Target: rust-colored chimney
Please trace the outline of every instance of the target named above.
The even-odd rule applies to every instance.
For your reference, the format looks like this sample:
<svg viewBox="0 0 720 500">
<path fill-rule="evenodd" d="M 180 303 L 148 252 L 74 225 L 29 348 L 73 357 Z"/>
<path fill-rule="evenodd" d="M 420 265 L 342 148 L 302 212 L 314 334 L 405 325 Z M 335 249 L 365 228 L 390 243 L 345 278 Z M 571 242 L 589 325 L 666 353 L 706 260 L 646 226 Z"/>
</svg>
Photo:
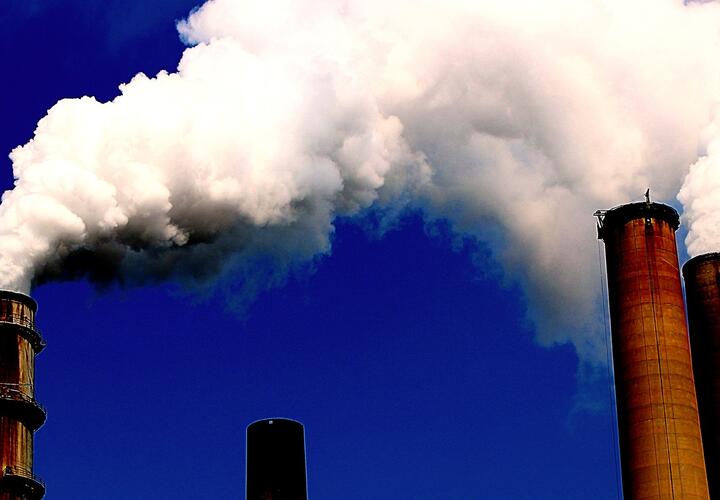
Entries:
<svg viewBox="0 0 720 500">
<path fill-rule="evenodd" d="M 679 225 L 679 216 L 672 207 L 648 202 L 630 204 L 599 212 L 599 238 L 605 242 L 612 336 L 624 500 L 685 498 L 704 499 L 709 498 L 695 389 L 675 238 L 675 232 Z"/>
<path fill-rule="evenodd" d="M 38 500 L 44 496 L 45 486 L 33 475 L 33 441 L 34 433 L 45 421 L 45 412 L 34 399 L 34 356 L 44 348 L 44 342 L 34 325 L 34 318 L 37 306 L 34 300 L 28 296 L 16 292 L 0 291 L 0 500 Z"/>
<path fill-rule="evenodd" d="M 711 498 L 720 498 L 720 253 L 712 253 L 694 257 L 683 266 L 683 274 L 685 279 L 687 303 L 694 372 L 695 376 L 706 465 Z"/>
</svg>

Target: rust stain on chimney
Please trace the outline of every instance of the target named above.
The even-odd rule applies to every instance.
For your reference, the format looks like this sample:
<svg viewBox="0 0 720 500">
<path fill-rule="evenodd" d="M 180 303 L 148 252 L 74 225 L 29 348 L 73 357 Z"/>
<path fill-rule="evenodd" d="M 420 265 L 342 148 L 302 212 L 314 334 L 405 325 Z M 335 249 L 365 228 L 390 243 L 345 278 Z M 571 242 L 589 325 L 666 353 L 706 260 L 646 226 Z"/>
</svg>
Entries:
<svg viewBox="0 0 720 500">
<path fill-rule="evenodd" d="M 44 496 L 45 488 L 43 484 L 33 473 L 33 442 L 34 432 L 45 422 L 45 412 L 36 401 L 34 397 L 34 356 L 44 348 L 44 343 L 34 324 L 34 318 L 37 306 L 33 299 L 20 293 L 0 291 L 0 500 L 38 500 Z"/>
<path fill-rule="evenodd" d="M 698 256 L 688 261 L 682 269 L 685 280 L 688 314 L 693 362 L 699 406 L 704 449 L 710 490 L 712 498 L 720 498 L 720 253 L 713 253 Z"/>
<path fill-rule="evenodd" d="M 678 213 L 669 206 L 647 202 L 620 206 L 607 211 L 599 212 L 599 236 L 605 243 L 614 359 L 617 406 L 624 498 L 628 500 L 636 499 L 709 498 L 698 411 L 675 237 L 679 222 Z"/>
</svg>

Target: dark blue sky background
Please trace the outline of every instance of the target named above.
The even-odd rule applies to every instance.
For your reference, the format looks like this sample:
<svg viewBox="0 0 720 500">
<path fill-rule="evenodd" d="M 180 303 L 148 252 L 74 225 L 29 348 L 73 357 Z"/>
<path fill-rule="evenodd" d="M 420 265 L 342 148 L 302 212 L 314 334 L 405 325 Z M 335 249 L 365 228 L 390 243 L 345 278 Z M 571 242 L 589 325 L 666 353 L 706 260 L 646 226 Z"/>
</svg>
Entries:
<svg viewBox="0 0 720 500">
<path fill-rule="evenodd" d="M 312 271 L 289 277 L 285 285 L 262 293 L 242 315 L 226 305 L 234 300 L 226 286 L 213 294 L 196 295 L 171 284 L 140 289 L 95 291 L 85 282 L 43 285 L 33 292 L 40 305 L 38 322 L 49 344 L 37 361 L 37 392 L 49 415 L 36 440 L 36 471 L 48 484 L 48 499 L 239 499 L 244 497 L 244 429 L 252 420 L 272 416 L 295 417 L 306 425 L 310 500 L 344 500 L 609 499 L 617 496 L 608 393 L 604 382 L 578 390 L 577 359 L 572 347 L 541 348 L 534 343 L 519 290 L 500 286 L 494 263 L 480 257 L 481 271 L 472 263 L 485 253 L 479 244 L 469 242 L 459 251 L 443 226 L 428 232 L 419 214 L 410 214 L 381 240 L 370 236 L 355 221 L 338 221 L 331 254 L 317 262 Z M 173 24 L 196 4 L 191 0 L 82 0 L 4 1 L 0 5 L 0 53 L 2 57 L 0 152 L 0 184 L 5 190 L 12 186 L 11 164 L 5 153 L 30 139 L 37 122 L 59 98 L 92 95 L 104 101 L 117 95 L 117 86 L 141 71 L 151 75 L 162 69 L 174 70 L 183 49 Z M 578 411 L 578 400 L 593 401 L 596 411 Z"/>
</svg>

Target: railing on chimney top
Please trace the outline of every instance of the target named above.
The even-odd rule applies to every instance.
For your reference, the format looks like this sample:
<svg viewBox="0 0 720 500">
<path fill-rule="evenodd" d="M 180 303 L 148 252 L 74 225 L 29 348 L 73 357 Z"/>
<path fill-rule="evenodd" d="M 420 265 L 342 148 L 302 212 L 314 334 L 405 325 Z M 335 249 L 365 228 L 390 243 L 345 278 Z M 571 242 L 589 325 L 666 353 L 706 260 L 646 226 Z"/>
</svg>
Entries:
<svg viewBox="0 0 720 500">
<path fill-rule="evenodd" d="M 4 314 L 0 315 L 0 323 L 6 323 L 10 324 L 19 325 L 35 331 L 37 332 L 34 323 L 33 319 L 23 315 L 15 314 L 9 313 L 11 314 Z"/>
</svg>

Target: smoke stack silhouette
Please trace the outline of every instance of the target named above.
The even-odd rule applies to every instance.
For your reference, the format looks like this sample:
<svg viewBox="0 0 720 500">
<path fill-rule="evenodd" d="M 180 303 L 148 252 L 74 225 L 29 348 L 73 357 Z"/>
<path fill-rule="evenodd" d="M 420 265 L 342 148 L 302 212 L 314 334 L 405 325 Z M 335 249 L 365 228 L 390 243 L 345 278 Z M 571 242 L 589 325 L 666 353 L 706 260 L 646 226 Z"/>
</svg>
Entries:
<svg viewBox="0 0 720 500">
<path fill-rule="evenodd" d="M 303 425 L 297 421 L 279 418 L 261 420 L 250 424 L 247 429 L 246 478 L 246 500 L 307 500 L 306 469 L 304 431 Z"/>
</svg>

